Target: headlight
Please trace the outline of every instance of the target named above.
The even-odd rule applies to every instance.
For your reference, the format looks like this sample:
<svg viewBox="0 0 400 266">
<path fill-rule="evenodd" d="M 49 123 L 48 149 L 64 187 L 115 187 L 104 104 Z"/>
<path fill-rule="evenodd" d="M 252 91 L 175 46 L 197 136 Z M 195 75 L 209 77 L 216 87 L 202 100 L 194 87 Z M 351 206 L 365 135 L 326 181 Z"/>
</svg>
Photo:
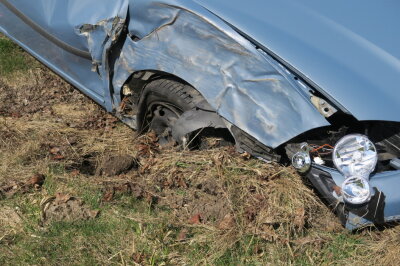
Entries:
<svg viewBox="0 0 400 266">
<path fill-rule="evenodd" d="M 368 180 L 370 175 L 374 170 L 377 163 L 378 157 L 376 149 L 373 143 L 365 136 L 357 134 L 351 134 L 353 135 L 348 135 L 339 140 L 334 149 L 333 154 L 333 160 L 336 167 L 346 178 L 342 185 L 342 194 L 345 201 L 354 204 L 361 204 L 370 200 L 371 196 L 371 189 Z"/>
<path fill-rule="evenodd" d="M 339 140 L 339 141 L 335 146 L 333 153 L 333 160 L 335 165 L 340 172 L 346 177 L 359 176 L 363 177 L 368 178 L 370 174 L 375 168 L 377 161 L 378 157 L 376 149 L 373 143 L 365 136 L 357 134 L 351 134 L 353 135 L 348 135 Z"/>
<path fill-rule="evenodd" d="M 342 185 L 342 190 L 343 198 L 348 202 L 352 204 L 361 204 L 366 202 L 370 200 L 371 196 L 371 191 L 369 183 L 365 178 L 361 177 L 350 177 L 345 180 Z"/>
<path fill-rule="evenodd" d="M 292 158 L 292 164 L 300 173 L 304 173 L 308 171 L 310 169 L 311 165 L 311 159 L 309 153 L 304 151 L 300 151 L 302 152 L 297 152 Z"/>
</svg>

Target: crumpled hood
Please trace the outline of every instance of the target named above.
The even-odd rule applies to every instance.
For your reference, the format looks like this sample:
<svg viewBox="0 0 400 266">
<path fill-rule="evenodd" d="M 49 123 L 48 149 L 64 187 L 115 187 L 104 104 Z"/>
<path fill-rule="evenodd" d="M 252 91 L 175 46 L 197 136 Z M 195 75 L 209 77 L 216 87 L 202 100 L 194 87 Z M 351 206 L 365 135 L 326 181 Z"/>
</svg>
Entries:
<svg viewBox="0 0 400 266">
<path fill-rule="evenodd" d="M 267 0 L 253 0 L 249 1 L 235 0 L 224 1 L 206 0 L 193 0 L 209 10 L 250 37 L 260 45 L 279 57 L 289 66 L 300 73 L 318 89 L 346 109 L 359 120 L 377 120 L 400 121 L 400 36 L 399 32 L 400 20 L 398 13 L 400 9 L 400 2 L 396 0 L 375 0 L 371 1 L 355 0 L 350 2 L 345 0 L 330 1 L 310 0 L 281 0 L 277 1 Z"/>
</svg>

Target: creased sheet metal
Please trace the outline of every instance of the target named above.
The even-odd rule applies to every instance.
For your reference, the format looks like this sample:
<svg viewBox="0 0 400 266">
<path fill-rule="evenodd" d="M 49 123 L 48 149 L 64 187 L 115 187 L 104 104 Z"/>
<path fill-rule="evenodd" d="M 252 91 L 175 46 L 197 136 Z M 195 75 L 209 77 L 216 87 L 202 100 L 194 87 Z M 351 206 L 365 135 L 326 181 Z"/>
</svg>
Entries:
<svg viewBox="0 0 400 266">
<path fill-rule="evenodd" d="M 117 14 L 113 14 L 114 16 L 100 21 L 95 24 L 82 24 L 75 27 L 77 34 L 86 37 L 87 41 L 87 46 L 91 54 L 94 67 L 102 64 L 102 62 L 107 65 L 108 58 L 105 57 L 113 43 L 117 41 L 126 23 L 126 19 L 128 12 L 128 1 L 121 2 L 120 0 L 119 6 L 120 4 L 119 10 L 116 10 Z M 109 72 L 108 68 L 106 72 Z"/>
<path fill-rule="evenodd" d="M 142 70 L 158 70 L 173 74 L 185 80 L 197 89 L 220 115 L 230 122 L 251 135 L 261 142 L 270 147 L 277 147 L 292 138 L 310 129 L 327 125 L 328 123 L 311 104 L 309 100 L 299 91 L 271 64 L 250 43 L 213 15 L 195 5 L 191 6 L 180 1 L 161 1 L 153 2 L 141 0 L 135 2 L 134 7 L 130 7 L 129 33 L 138 39 L 127 38 L 114 68 L 113 86 L 117 95 L 123 85 L 132 73 Z"/>
<path fill-rule="evenodd" d="M 117 6 L 119 7 L 113 17 L 102 20 L 94 24 L 82 24 L 75 27 L 77 34 L 86 37 L 89 51 L 90 51 L 92 59 L 93 71 L 96 71 L 102 79 L 104 88 L 105 104 L 108 111 L 112 111 L 112 96 L 111 94 L 113 90 L 110 79 L 112 75 L 112 70 L 110 67 L 109 55 L 113 45 L 118 41 L 127 22 L 129 2 L 126 0 L 120 0 Z"/>
</svg>

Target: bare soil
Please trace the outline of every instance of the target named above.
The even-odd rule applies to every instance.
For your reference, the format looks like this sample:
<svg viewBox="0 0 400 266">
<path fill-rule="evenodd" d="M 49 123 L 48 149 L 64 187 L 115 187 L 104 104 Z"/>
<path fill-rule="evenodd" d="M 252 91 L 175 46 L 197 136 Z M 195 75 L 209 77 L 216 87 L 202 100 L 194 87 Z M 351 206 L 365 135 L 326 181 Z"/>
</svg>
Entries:
<svg viewBox="0 0 400 266">
<path fill-rule="evenodd" d="M 87 208 L 82 201 L 67 194 L 63 194 L 57 193 L 56 196 L 48 198 L 43 199 L 41 203 L 42 217 L 42 225 L 47 224 L 53 222 L 62 221 L 73 222 L 79 220 L 86 220 L 97 217 L 99 213 L 98 211 Z"/>
</svg>

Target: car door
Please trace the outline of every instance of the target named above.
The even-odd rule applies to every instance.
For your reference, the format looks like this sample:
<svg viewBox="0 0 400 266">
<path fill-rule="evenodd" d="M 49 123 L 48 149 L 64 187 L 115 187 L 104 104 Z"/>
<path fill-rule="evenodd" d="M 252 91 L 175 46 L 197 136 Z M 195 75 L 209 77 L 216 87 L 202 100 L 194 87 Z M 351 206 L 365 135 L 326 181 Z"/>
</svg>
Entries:
<svg viewBox="0 0 400 266">
<path fill-rule="evenodd" d="M 100 22 L 117 16 L 126 0 L 15 0 L 0 0 L 0 30 L 15 41 L 21 46 L 100 104 L 110 109 L 111 103 L 106 77 L 93 67 L 94 57 L 90 41 L 87 35 L 83 34 L 80 30 L 84 25 L 95 25 Z M 101 62 L 101 57 L 96 59 Z"/>
</svg>

